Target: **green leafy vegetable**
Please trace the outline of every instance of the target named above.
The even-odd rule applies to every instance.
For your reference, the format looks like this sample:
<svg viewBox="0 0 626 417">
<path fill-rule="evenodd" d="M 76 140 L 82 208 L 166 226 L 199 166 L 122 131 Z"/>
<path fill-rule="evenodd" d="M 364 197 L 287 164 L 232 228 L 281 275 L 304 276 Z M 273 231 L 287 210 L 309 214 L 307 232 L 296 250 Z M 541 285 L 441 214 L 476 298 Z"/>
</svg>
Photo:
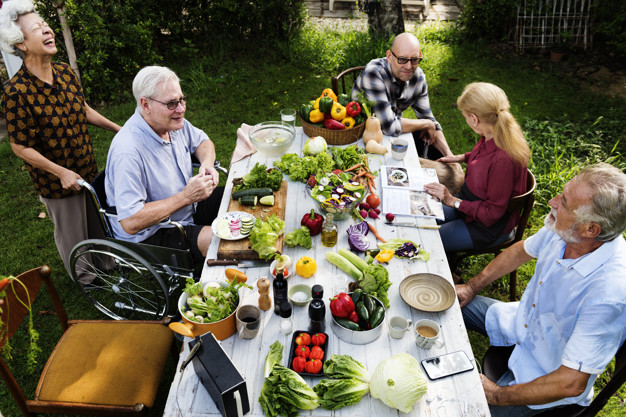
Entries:
<svg viewBox="0 0 626 417">
<path fill-rule="evenodd" d="M 309 229 L 305 226 L 301 226 L 298 230 L 297 228 L 285 236 L 284 242 L 287 246 L 292 247 L 299 245 L 304 247 L 307 249 L 311 249 L 312 245 L 312 241 Z"/>
<path fill-rule="evenodd" d="M 357 164 L 362 163 L 366 161 L 366 156 L 364 150 L 359 147 L 355 145 L 350 145 L 345 148 L 335 147 L 331 147 L 330 150 L 336 168 L 343 170 L 345 170 Z"/>
<path fill-rule="evenodd" d="M 323 371 L 325 376 L 332 378 L 338 378 L 342 379 L 347 378 L 353 378 L 363 382 L 368 383 L 370 379 L 369 373 L 368 372 L 364 365 L 348 355 L 340 355 L 334 354 L 324 362 Z"/>
<path fill-rule="evenodd" d="M 275 341 L 270 347 L 270 350 L 267 355 L 264 367 L 264 377 L 267 378 L 270 374 L 273 368 L 276 364 L 280 364 L 283 354 L 283 346 L 279 341 Z"/>
<path fill-rule="evenodd" d="M 266 417 L 275 417 L 279 415 L 291 417 L 297 417 L 299 409 L 310 410 L 317 408 L 319 405 L 319 399 L 317 394 L 306 383 L 303 378 L 294 371 L 276 363 L 272 369 L 270 375 L 266 378 L 260 393 L 259 401 Z"/>
<path fill-rule="evenodd" d="M 414 405 L 427 391 L 427 381 L 420 368 L 418 361 L 411 355 L 407 353 L 401 353 L 379 363 L 374 372 L 370 381 L 370 393 L 372 397 L 379 399 L 390 407 L 395 408 L 405 413 L 411 412 Z"/>
<path fill-rule="evenodd" d="M 293 181 L 300 182 L 306 182 L 310 176 L 328 172 L 331 172 L 334 167 L 334 162 L 330 155 L 326 152 L 323 152 L 315 156 L 306 156 L 301 158 L 296 154 L 284 154 L 279 161 L 275 161 L 273 165 L 278 168 Z"/>
<path fill-rule="evenodd" d="M 212 323 L 223 319 L 229 316 L 237 307 L 239 303 L 238 289 L 243 286 L 252 289 L 252 287 L 237 280 L 232 280 L 227 286 L 214 286 L 206 285 L 204 289 L 200 282 L 194 282 L 193 278 L 187 278 L 186 286 L 184 291 L 188 295 L 187 302 L 189 309 L 183 308 L 183 312 L 187 318 L 193 321 L 201 323 Z"/>
<path fill-rule="evenodd" d="M 335 410 L 350 405 L 358 403 L 361 399 L 369 390 L 368 384 L 356 379 L 350 378 L 348 379 L 338 379 L 334 380 L 328 379 L 322 379 L 313 389 L 319 398 L 319 403 L 322 408 L 329 410 Z"/>
<path fill-rule="evenodd" d="M 421 245 L 406 239 L 391 239 L 384 243 L 378 243 L 378 247 L 381 249 L 393 250 L 396 256 L 403 258 L 408 258 L 413 260 L 417 259 L 425 261 L 428 261 L 430 257 L 429 253 L 423 249 Z"/>
<path fill-rule="evenodd" d="M 233 180 L 234 187 L 233 188 L 233 192 L 254 188 L 270 188 L 275 191 L 279 190 L 282 182 L 283 176 L 281 171 L 276 169 L 270 169 L 268 170 L 266 166 L 262 164 L 256 163 L 254 168 L 241 178 L 237 178 Z"/>
<path fill-rule="evenodd" d="M 257 218 L 249 236 L 249 239 L 253 249 L 258 253 L 261 259 L 266 260 L 272 260 L 278 253 L 274 246 L 279 236 L 283 233 L 285 223 L 278 216 L 271 214 L 264 220 L 260 218 Z"/>
</svg>

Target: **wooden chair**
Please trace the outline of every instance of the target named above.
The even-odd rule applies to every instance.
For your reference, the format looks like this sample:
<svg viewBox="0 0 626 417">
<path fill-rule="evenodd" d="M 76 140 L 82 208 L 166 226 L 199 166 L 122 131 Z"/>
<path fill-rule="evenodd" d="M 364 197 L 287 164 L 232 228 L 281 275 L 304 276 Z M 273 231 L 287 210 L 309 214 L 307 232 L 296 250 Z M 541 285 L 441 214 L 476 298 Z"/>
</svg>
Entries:
<svg viewBox="0 0 626 417">
<path fill-rule="evenodd" d="M 331 84 L 333 92 L 337 95 L 342 94 L 347 94 L 349 95 L 353 85 L 356 80 L 365 66 L 359 66 L 351 68 L 345 70 L 338 75 L 331 78 Z M 349 89 L 346 93 L 346 87 L 345 76 L 349 75 L 351 73 L 352 84 L 348 85 Z M 341 82 L 341 92 L 339 89 L 339 82 Z"/>
<path fill-rule="evenodd" d="M 178 356 L 173 343 L 173 332 L 161 321 L 119 321 L 69 320 L 50 276 L 50 267 L 44 266 L 22 273 L 17 277 L 25 285 L 26 289 L 14 281 L 7 287 L 2 319 L 8 326 L 0 341 L 0 349 L 14 335 L 28 314 L 27 308 L 20 304 L 20 299 L 30 308 L 41 287 L 45 284 L 64 332 L 45 365 L 32 400 L 28 400 L 4 360 L 0 356 L 0 373 L 24 416 L 33 416 L 37 413 L 95 415 L 102 416 L 147 415 L 148 408 L 153 406 L 168 354 Z"/>
<path fill-rule="evenodd" d="M 617 352 L 615 358 L 615 368 L 612 376 L 604 387 L 596 396 L 589 406 L 585 407 L 577 405 L 571 405 L 546 411 L 537 415 L 541 417 L 593 417 L 600 411 L 611 397 L 626 381 L 626 343 L 624 343 Z M 497 347 L 491 346 L 485 354 L 482 367 L 484 375 L 494 382 L 498 380 L 508 369 L 508 360 L 513 350 L 513 347 Z"/>
<path fill-rule="evenodd" d="M 462 259 L 470 256 L 493 253 L 496 256 L 505 249 L 522 240 L 524 233 L 534 202 L 534 192 L 536 185 L 535 177 L 529 169 L 527 172 L 527 191 L 523 194 L 512 198 L 509 202 L 506 212 L 511 214 L 516 212 L 520 212 L 520 220 L 517 226 L 515 227 L 513 236 L 507 240 L 495 246 L 447 253 L 451 271 L 455 271 Z M 517 297 L 516 289 L 517 285 L 517 270 L 513 270 L 509 275 L 510 292 L 509 296 L 511 301 L 515 301 Z"/>
</svg>

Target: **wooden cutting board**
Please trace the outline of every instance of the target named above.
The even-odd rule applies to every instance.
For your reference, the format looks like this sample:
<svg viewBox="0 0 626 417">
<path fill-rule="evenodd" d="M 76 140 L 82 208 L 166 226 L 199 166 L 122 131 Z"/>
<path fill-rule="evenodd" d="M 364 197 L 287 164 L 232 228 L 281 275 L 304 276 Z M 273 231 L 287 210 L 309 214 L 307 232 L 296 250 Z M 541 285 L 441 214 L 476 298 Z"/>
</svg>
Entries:
<svg viewBox="0 0 626 417">
<path fill-rule="evenodd" d="M 231 196 L 227 212 L 240 211 L 249 213 L 253 215 L 257 218 L 263 219 L 272 214 L 274 214 L 284 221 L 285 219 L 285 213 L 287 190 L 288 186 L 287 181 L 282 181 L 280 189 L 276 192 L 274 192 L 275 202 L 273 206 L 267 206 L 261 205 L 253 206 L 241 205 L 238 201 L 234 201 Z M 219 259 L 256 260 L 260 259 L 256 251 L 252 249 L 248 238 L 244 238 L 239 240 L 221 240 L 219 244 L 217 257 Z M 282 253 L 284 233 L 276 241 L 275 247 L 279 253 Z"/>
</svg>

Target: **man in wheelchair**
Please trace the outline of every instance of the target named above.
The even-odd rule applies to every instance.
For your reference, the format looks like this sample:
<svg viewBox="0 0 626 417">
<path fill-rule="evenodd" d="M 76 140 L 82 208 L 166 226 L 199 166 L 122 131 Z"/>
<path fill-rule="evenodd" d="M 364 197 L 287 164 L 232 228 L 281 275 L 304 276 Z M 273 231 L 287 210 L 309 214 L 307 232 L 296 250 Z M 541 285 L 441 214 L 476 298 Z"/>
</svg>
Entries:
<svg viewBox="0 0 626 417">
<path fill-rule="evenodd" d="M 184 119 L 187 97 L 183 95 L 177 75 L 166 67 L 150 66 L 141 69 L 134 79 L 132 87 L 137 104 L 135 112 L 115 136 L 108 153 L 105 184 L 108 205 L 117 207 L 117 221 L 112 221 L 113 234 L 117 239 L 182 249 L 186 244 L 183 237 L 177 229 L 160 222 L 168 218 L 183 225 L 195 261 L 203 261 L 212 237 L 211 224 L 218 212 L 224 189 L 218 186 L 219 176 L 214 167 L 215 157 L 215 147 L 207 134 Z M 198 175 L 193 175 L 192 155 L 200 162 Z"/>
</svg>

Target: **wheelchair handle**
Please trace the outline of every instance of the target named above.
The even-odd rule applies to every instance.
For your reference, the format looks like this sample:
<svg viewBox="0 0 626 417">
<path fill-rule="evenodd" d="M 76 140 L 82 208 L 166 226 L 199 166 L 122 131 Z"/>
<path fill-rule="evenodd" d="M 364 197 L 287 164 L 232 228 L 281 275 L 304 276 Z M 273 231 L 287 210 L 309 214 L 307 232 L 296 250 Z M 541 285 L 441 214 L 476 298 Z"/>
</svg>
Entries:
<svg viewBox="0 0 626 417">
<path fill-rule="evenodd" d="M 84 187 L 85 182 L 86 183 L 83 179 L 79 179 L 78 178 L 77 183 L 80 187 Z"/>
</svg>

